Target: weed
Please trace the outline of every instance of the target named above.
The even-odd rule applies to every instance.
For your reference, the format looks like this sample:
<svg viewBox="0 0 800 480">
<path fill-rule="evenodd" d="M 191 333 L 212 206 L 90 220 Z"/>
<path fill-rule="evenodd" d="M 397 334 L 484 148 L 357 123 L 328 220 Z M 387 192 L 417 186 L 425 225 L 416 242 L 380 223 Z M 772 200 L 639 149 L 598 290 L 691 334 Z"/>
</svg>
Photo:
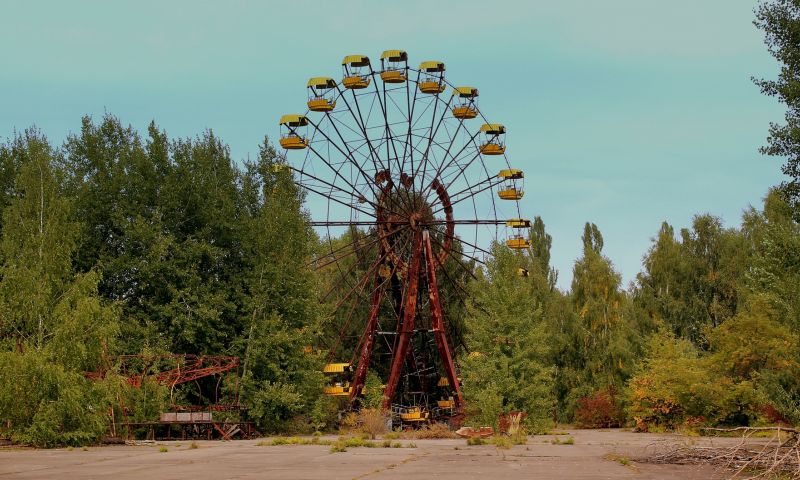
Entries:
<svg viewBox="0 0 800 480">
<path fill-rule="evenodd" d="M 558 445 L 574 445 L 574 441 L 573 437 L 570 436 L 565 440 L 562 441 L 559 437 L 554 437 L 550 442 L 551 444 Z"/>
<path fill-rule="evenodd" d="M 401 436 L 400 432 L 391 431 L 383 435 L 383 438 L 386 439 L 393 440 L 401 438 Z"/>
<path fill-rule="evenodd" d="M 342 443 L 340 442 L 336 442 L 331 445 L 330 450 L 331 453 L 337 453 L 346 452 L 347 450 L 346 446 Z"/>
<path fill-rule="evenodd" d="M 189 449 L 198 449 L 199 447 L 199 446 L 196 441 L 192 441 L 189 447 Z"/>
<path fill-rule="evenodd" d="M 602 457 L 608 460 L 615 461 L 624 466 L 628 466 L 632 465 L 630 459 L 624 456 L 612 453 L 609 453 Z"/>
<path fill-rule="evenodd" d="M 480 437 L 471 437 L 467 439 L 467 445 L 470 446 L 484 445 L 487 443 L 486 440 Z"/>
<path fill-rule="evenodd" d="M 168 448 L 166 446 L 162 446 L 159 448 L 159 452 L 161 453 L 165 453 L 168 452 Z"/>
<path fill-rule="evenodd" d="M 459 438 L 450 428 L 448 425 L 441 423 L 433 423 L 411 433 L 411 438 L 420 439 L 438 439 Z"/>
<path fill-rule="evenodd" d="M 80 448 L 82 449 L 80 450 L 84 451 L 88 451 L 90 449 L 86 446 L 84 446 Z"/>
<path fill-rule="evenodd" d="M 492 442 L 497 448 L 504 449 L 511 449 L 513 445 L 512 440 L 508 438 L 500 436 L 495 436 L 497 437 L 493 437 Z"/>
</svg>

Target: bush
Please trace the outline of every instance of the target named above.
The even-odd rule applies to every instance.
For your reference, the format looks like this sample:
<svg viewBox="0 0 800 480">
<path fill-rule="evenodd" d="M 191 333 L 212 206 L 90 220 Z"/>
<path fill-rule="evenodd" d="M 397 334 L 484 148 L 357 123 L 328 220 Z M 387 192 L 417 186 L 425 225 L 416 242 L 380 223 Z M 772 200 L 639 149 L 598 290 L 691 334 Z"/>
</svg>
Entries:
<svg viewBox="0 0 800 480">
<path fill-rule="evenodd" d="M 615 396 L 608 390 L 600 390 L 589 396 L 580 398 L 575 413 L 575 421 L 578 426 L 584 428 L 607 428 L 620 426 L 624 421 L 624 413 L 617 403 Z"/>
<path fill-rule="evenodd" d="M 358 417 L 362 432 L 368 435 L 370 439 L 375 439 L 377 436 L 386 432 L 387 416 L 380 409 L 365 409 L 360 410 Z"/>
<path fill-rule="evenodd" d="M 460 438 L 450 428 L 448 425 L 441 423 L 434 423 L 412 432 L 412 437 L 418 439 L 437 439 Z"/>
<path fill-rule="evenodd" d="M 10 352 L 0 353 L 0 420 L 9 427 L 6 433 L 14 442 L 42 447 L 52 447 L 60 445 L 80 446 L 98 442 L 108 429 L 109 421 L 107 414 L 111 405 L 105 382 L 93 383 L 77 373 L 65 371 L 60 365 L 48 362 L 37 350 L 22 354 Z"/>
</svg>

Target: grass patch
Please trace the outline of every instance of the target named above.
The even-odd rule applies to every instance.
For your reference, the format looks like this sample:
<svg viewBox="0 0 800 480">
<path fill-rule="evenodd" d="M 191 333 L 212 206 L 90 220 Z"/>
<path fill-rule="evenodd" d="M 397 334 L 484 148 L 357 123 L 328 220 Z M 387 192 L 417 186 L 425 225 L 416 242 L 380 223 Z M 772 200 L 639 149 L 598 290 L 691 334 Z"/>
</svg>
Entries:
<svg viewBox="0 0 800 480">
<path fill-rule="evenodd" d="M 628 457 L 614 453 L 610 453 L 603 456 L 604 459 L 616 462 L 623 466 L 631 468 L 636 470 L 636 468 Z"/>
<path fill-rule="evenodd" d="M 478 437 L 472 437 L 468 438 L 466 444 L 469 446 L 487 445 L 487 441 L 484 438 Z"/>
<path fill-rule="evenodd" d="M 168 448 L 166 446 L 162 446 L 159 448 L 159 452 L 161 453 L 165 453 L 168 452 Z"/>
<path fill-rule="evenodd" d="M 514 444 L 510 438 L 500 436 L 492 437 L 492 443 L 498 448 L 507 450 L 512 448 Z"/>
<path fill-rule="evenodd" d="M 574 440 L 571 436 L 567 438 L 568 439 L 562 441 L 559 437 L 554 437 L 550 442 L 551 444 L 556 445 L 574 445 Z"/>
<path fill-rule="evenodd" d="M 199 446 L 196 441 L 192 441 L 189 446 L 189 449 L 198 449 L 199 447 Z"/>
<path fill-rule="evenodd" d="M 383 436 L 384 439 L 393 440 L 401 438 L 401 436 L 400 432 L 398 432 L 393 431 L 385 434 Z"/>
</svg>

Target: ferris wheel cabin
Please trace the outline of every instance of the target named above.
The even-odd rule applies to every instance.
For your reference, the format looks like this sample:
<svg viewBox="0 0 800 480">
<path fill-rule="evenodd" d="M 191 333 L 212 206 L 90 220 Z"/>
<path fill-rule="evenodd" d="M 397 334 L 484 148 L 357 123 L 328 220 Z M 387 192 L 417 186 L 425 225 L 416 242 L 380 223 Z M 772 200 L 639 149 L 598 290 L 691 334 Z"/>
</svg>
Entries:
<svg viewBox="0 0 800 480">
<path fill-rule="evenodd" d="M 418 88 L 422 93 L 431 94 L 437 94 L 441 93 L 445 90 L 446 86 L 444 79 L 445 65 L 443 62 L 435 61 L 425 61 L 420 64 L 419 68 L 420 74 L 422 77 L 418 83 Z"/>
<path fill-rule="evenodd" d="M 521 170 L 513 169 L 507 169 L 505 170 L 501 170 L 497 177 L 504 180 L 504 185 L 498 192 L 499 198 L 503 200 L 520 200 L 524 195 L 524 190 L 521 189 L 516 180 L 520 180 L 525 176 Z"/>
<path fill-rule="evenodd" d="M 334 110 L 336 103 L 335 99 L 336 87 L 336 82 L 331 77 L 314 77 L 307 82 L 308 98 L 307 105 L 310 111 L 321 112 L 328 112 Z"/>
<path fill-rule="evenodd" d="M 477 103 L 478 89 L 473 87 L 456 87 L 453 92 L 453 96 L 456 97 L 456 102 L 452 109 L 452 113 L 455 118 L 462 119 L 472 119 L 477 117 L 478 113 Z"/>
<path fill-rule="evenodd" d="M 519 250 L 526 249 L 530 247 L 531 245 L 529 241 L 521 235 L 514 235 L 514 236 L 506 240 L 506 246 L 512 249 Z"/>
<path fill-rule="evenodd" d="M 480 147 L 480 153 L 484 155 L 500 155 L 504 154 L 506 149 L 505 142 L 505 138 L 506 130 L 504 126 L 500 124 L 484 124 L 479 130 L 484 134 L 485 140 Z"/>
<path fill-rule="evenodd" d="M 327 383 L 323 388 L 323 394 L 330 396 L 349 396 L 351 387 L 350 378 L 354 369 L 350 363 L 329 363 L 324 366 L 323 373 L 330 378 Z"/>
<path fill-rule="evenodd" d="M 346 89 L 363 89 L 370 85 L 371 79 L 371 69 L 369 57 L 362 55 L 348 55 L 342 60 L 343 76 L 342 83 Z"/>
<path fill-rule="evenodd" d="M 298 133 L 298 129 L 308 126 L 308 119 L 303 115 L 291 114 L 281 116 L 279 123 L 281 127 L 281 137 L 279 141 L 280 145 L 285 149 L 292 150 L 303 149 L 307 147 L 309 142 L 307 138 Z"/>
<path fill-rule="evenodd" d="M 407 63 L 408 57 L 406 52 L 402 50 L 385 50 L 381 56 L 381 70 L 380 77 L 385 83 L 396 84 L 403 83 L 407 80 L 406 73 L 408 68 Z"/>
<path fill-rule="evenodd" d="M 506 244 L 509 248 L 518 250 L 530 248 L 530 241 L 520 234 L 514 234 L 511 238 L 507 239 Z M 506 221 L 507 226 L 515 229 L 530 228 L 531 224 L 530 219 L 514 218 Z"/>
</svg>

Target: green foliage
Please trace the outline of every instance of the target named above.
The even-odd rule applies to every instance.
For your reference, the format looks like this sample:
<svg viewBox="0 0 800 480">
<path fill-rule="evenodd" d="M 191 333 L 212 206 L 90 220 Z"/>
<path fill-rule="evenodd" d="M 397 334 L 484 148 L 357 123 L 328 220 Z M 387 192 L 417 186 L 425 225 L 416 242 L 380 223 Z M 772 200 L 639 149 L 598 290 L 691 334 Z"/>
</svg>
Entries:
<svg viewBox="0 0 800 480">
<path fill-rule="evenodd" d="M 770 124 L 767 146 L 761 149 L 762 153 L 787 158 L 782 170 L 784 174 L 789 176 L 790 180 L 782 185 L 782 191 L 794 210 L 795 218 L 800 220 L 800 210 L 797 205 L 800 200 L 800 139 L 800 79 L 800 44 L 797 40 L 800 36 L 800 5 L 794 0 L 771 0 L 761 2 L 756 10 L 755 25 L 764 32 L 768 50 L 781 65 L 780 72 L 776 80 L 755 79 L 763 94 L 775 97 L 786 106 L 785 124 Z"/>
<path fill-rule="evenodd" d="M 499 415 L 511 411 L 525 411 L 528 415 L 527 420 L 534 430 L 539 429 L 550 418 L 553 407 L 553 370 L 547 365 L 548 355 L 547 326 L 545 318 L 551 292 L 545 273 L 533 265 L 534 260 L 528 255 L 514 252 L 496 243 L 492 249 L 493 257 L 488 261 L 485 275 L 470 285 L 470 299 L 467 309 L 467 343 L 473 351 L 462 363 L 462 377 L 464 381 L 464 393 L 469 399 L 470 417 L 467 421 L 477 426 L 497 425 Z M 529 277 L 519 277 L 516 272 L 519 267 L 526 268 L 532 273 Z"/>
<path fill-rule="evenodd" d="M 16 442 L 43 447 L 62 445 L 80 446 L 97 442 L 108 429 L 108 411 L 110 399 L 104 385 L 91 382 L 78 373 L 72 372 L 34 351 L 23 354 L 8 352 L 0 352 L 0 417 L 8 427 L 4 433 Z"/>
<path fill-rule="evenodd" d="M 365 383 L 366 392 L 362 404 L 362 408 L 373 409 L 379 409 L 382 407 L 383 399 L 383 386 L 380 378 L 374 371 L 369 371 L 366 378 Z"/>
</svg>

